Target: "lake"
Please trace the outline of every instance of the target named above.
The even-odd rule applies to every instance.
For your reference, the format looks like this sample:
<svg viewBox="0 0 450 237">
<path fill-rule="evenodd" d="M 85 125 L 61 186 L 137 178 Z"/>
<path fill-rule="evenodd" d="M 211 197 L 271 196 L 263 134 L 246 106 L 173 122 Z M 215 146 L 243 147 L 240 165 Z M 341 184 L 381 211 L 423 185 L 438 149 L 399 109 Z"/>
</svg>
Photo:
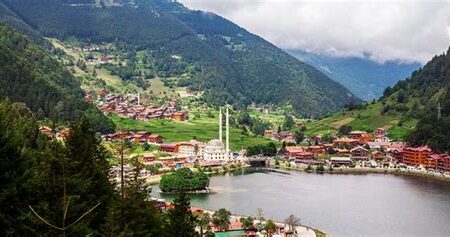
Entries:
<svg viewBox="0 0 450 237">
<path fill-rule="evenodd" d="M 450 183 L 422 177 L 392 175 L 388 174 L 360 174 L 356 175 L 328 174 L 312 174 L 301 172 L 290 172 L 286 174 L 256 170 L 248 170 L 243 173 L 223 176 L 212 176 L 210 186 L 218 193 L 206 195 L 197 195 L 191 196 L 192 206 L 215 210 L 224 207 L 233 213 L 256 216 L 257 208 L 262 208 L 266 217 L 270 217 L 282 221 L 292 213 L 301 219 L 302 223 L 322 230 L 334 236 L 450 236 Z M 152 195 L 170 200 L 174 197 L 167 195 L 159 195 L 159 187 L 154 187 Z"/>
</svg>

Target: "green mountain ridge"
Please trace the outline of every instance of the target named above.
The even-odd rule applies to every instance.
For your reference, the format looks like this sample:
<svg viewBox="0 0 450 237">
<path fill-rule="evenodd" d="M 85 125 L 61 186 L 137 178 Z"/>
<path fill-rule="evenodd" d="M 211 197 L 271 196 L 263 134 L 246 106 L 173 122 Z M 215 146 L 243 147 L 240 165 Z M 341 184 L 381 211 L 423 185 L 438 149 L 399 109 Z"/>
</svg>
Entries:
<svg viewBox="0 0 450 237">
<path fill-rule="evenodd" d="M 253 103 L 277 106 L 291 104 L 296 114 L 308 117 L 318 117 L 337 110 L 347 104 L 361 101 L 351 92 L 316 69 L 302 62 L 266 41 L 216 14 L 190 10 L 176 2 L 160 0 L 112 1 L 81 1 L 47 0 L 43 1 L 31 0 L 0 0 L 6 6 L 26 24 L 44 35 L 64 40 L 74 37 L 93 43 L 114 42 L 127 45 L 135 50 L 149 49 L 156 60 L 155 64 L 160 64 L 172 69 L 177 62 L 170 57 L 174 55 L 180 56 L 184 64 L 191 65 L 189 79 L 183 82 L 191 89 L 204 91 L 204 98 L 210 103 L 216 105 L 226 103 L 243 106 Z"/>
</svg>

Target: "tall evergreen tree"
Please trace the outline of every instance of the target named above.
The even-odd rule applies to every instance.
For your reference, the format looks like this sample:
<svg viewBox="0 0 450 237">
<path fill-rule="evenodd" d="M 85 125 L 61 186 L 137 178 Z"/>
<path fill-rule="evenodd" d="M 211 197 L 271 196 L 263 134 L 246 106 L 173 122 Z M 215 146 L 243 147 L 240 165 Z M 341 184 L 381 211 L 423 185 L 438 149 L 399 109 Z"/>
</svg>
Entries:
<svg viewBox="0 0 450 237">
<path fill-rule="evenodd" d="M 181 193 L 173 202 L 174 208 L 168 211 L 168 224 L 166 228 L 166 231 L 169 236 L 190 237 L 197 236 L 195 229 L 196 222 L 196 218 L 195 218 L 190 210 L 190 202 L 188 198 L 185 193 Z"/>
</svg>

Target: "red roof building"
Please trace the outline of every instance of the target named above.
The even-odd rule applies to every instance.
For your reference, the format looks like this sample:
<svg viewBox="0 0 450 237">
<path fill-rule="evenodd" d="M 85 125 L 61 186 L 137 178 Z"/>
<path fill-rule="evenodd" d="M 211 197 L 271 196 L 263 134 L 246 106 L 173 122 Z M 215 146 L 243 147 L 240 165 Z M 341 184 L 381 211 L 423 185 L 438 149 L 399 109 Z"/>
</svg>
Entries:
<svg viewBox="0 0 450 237">
<path fill-rule="evenodd" d="M 299 154 L 305 151 L 305 147 L 299 146 L 286 146 L 285 148 L 286 152 L 286 156 L 291 157 L 296 157 L 298 153 Z"/>
<path fill-rule="evenodd" d="M 359 140 L 355 139 L 347 138 L 340 138 L 333 141 L 333 145 L 336 147 L 342 147 L 347 149 L 350 148 L 350 149 L 355 147 L 359 145 Z"/>
<path fill-rule="evenodd" d="M 386 136 L 387 134 L 385 129 L 383 128 L 378 128 L 374 130 L 374 136 L 377 138 L 382 138 Z"/>
<path fill-rule="evenodd" d="M 360 146 L 359 146 L 350 150 L 350 152 L 352 159 L 361 160 L 367 160 L 369 157 L 369 151 L 366 149 Z"/>
<path fill-rule="evenodd" d="M 358 140 L 362 137 L 366 135 L 367 135 L 367 133 L 363 131 L 351 131 L 348 135 L 348 136 L 350 139 L 354 139 Z"/>
<path fill-rule="evenodd" d="M 183 121 L 187 120 L 188 117 L 187 112 L 183 111 L 181 112 L 177 112 L 173 113 L 170 117 L 171 117 L 171 119 L 178 121 Z"/>
<path fill-rule="evenodd" d="M 417 166 L 421 165 L 425 167 L 429 166 L 428 159 L 429 157 L 432 153 L 432 149 L 426 146 L 422 146 L 417 148 L 409 147 L 405 147 L 403 150 L 403 162 L 407 165 L 413 166 Z"/>
<path fill-rule="evenodd" d="M 159 135 L 153 134 L 148 137 L 148 142 L 153 143 L 162 143 L 163 141 L 163 137 Z"/>
<path fill-rule="evenodd" d="M 445 172 L 450 172 L 450 155 L 446 154 L 431 154 L 428 160 L 429 162 L 429 166 L 431 169 L 431 166 L 435 166 L 434 169 L 439 170 Z"/>
<path fill-rule="evenodd" d="M 160 145 L 160 151 L 165 152 L 176 153 L 180 152 L 178 150 L 179 144 L 180 143 L 165 143 Z"/>
</svg>

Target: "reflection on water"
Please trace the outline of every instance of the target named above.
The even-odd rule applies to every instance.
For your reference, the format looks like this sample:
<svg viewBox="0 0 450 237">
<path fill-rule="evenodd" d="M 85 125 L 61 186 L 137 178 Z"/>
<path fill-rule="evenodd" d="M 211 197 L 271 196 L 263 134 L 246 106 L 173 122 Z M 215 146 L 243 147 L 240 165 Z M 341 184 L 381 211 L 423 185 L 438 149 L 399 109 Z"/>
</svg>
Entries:
<svg viewBox="0 0 450 237">
<path fill-rule="evenodd" d="M 281 220 L 292 214 L 301 218 L 302 222 L 322 229 L 335 236 L 450 236 L 450 183 L 420 177 L 398 176 L 384 174 L 334 175 L 327 174 L 319 175 L 297 172 L 293 172 L 289 175 L 271 172 L 261 169 L 248 169 L 223 176 L 212 176 L 210 187 L 218 192 L 214 194 L 191 195 L 192 205 L 209 209 L 226 208 L 234 213 L 252 215 L 256 215 L 256 208 L 262 208 L 266 216 Z M 159 188 L 155 187 L 152 194 L 156 197 L 160 197 Z M 174 195 L 165 195 L 161 197 L 169 200 L 173 199 Z"/>
</svg>

